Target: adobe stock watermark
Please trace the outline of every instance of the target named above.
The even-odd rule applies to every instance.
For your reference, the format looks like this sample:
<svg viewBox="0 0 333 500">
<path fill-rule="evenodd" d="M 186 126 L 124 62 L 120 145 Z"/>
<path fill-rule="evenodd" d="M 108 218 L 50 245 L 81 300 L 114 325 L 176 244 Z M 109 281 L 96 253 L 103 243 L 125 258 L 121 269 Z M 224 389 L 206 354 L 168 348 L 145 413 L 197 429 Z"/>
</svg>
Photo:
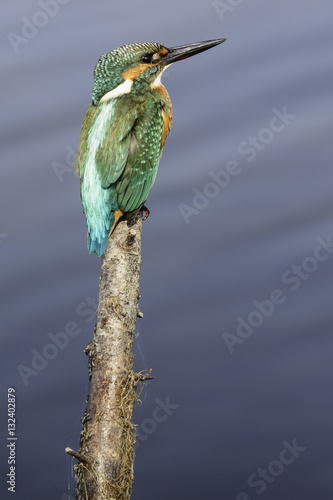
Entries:
<svg viewBox="0 0 333 500">
<path fill-rule="evenodd" d="M 61 6 L 68 4 L 71 0 L 38 0 L 37 3 L 41 10 L 36 10 L 29 20 L 26 16 L 20 18 L 22 23 L 20 30 L 20 33 L 10 32 L 7 34 L 7 38 L 15 53 L 18 54 L 22 45 L 25 45 L 38 34 L 40 30 L 44 28 L 49 23 L 50 19 L 55 17 L 59 12 Z"/>
<path fill-rule="evenodd" d="M 264 321 L 271 317 L 276 309 L 286 302 L 289 292 L 296 292 L 302 285 L 306 281 L 316 272 L 322 262 L 326 261 L 333 253 L 333 245 L 332 236 L 328 235 L 324 240 L 321 236 L 316 238 L 316 245 L 311 255 L 304 258 L 300 264 L 294 264 L 281 275 L 281 288 L 276 288 L 272 290 L 268 296 L 262 300 L 254 300 L 252 303 L 254 307 L 246 317 L 240 316 L 236 317 L 236 324 L 234 333 L 224 332 L 222 336 L 228 349 L 231 354 L 235 353 L 236 346 L 244 344 L 247 339 L 251 337 L 255 330 L 263 325 Z"/>
<path fill-rule="evenodd" d="M 74 175 L 77 167 L 77 159 L 78 155 L 76 150 L 71 147 L 72 146 L 67 145 L 65 149 L 66 153 L 63 163 L 57 161 L 53 161 L 51 165 L 54 172 L 59 182 L 62 183 L 64 175 L 69 173 Z"/>
<path fill-rule="evenodd" d="M 211 200 L 219 196 L 223 190 L 228 187 L 233 177 L 238 176 L 244 170 L 239 161 L 235 160 L 230 160 L 224 168 L 217 172 L 213 171 L 209 172 L 210 179 L 200 190 L 196 187 L 192 190 L 194 194 L 191 205 L 183 203 L 178 204 L 178 208 L 186 224 L 189 224 L 191 216 L 197 215 L 208 206 Z M 240 156 L 245 156 L 246 161 L 250 163 L 254 161 L 259 152 L 263 151 L 273 140 L 276 135 L 284 131 L 292 121 L 296 119 L 296 115 L 288 112 L 285 105 L 281 111 L 274 107 L 272 111 L 273 115 L 266 126 L 260 129 L 255 136 L 250 135 L 238 145 L 237 151 Z"/>
<path fill-rule="evenodd" d="M 166 422 L 168 419 L 180 406 L 179 404 L 175 404 L 170 402 L 170 398 L 169 396 L 165 398 L 165 402 L 158 398 L 155 401 L 156 405 L 152 413 L 152 416 L 146 418 L 136 427 L 137 433 L 136 438 L 136 442 L 134 446 L 134 450 L 136 451 L 141 443 L 145 442 L 149 437 L 156 432 L 158 426 L 162 423 Z"/>
<path fill-rule="evenodd" d="M 252 473 L 247 479 L 247 483 L 250 488 L 253 488 L 256 495 L 260 495 L 265 492 L 268 486 L 276 481 L 277 478 L 282 475 L 286 467 L 294 463 L 301 453 L 305 451 L 308 447 L 300 446 L 297 442 L 295 437 L 291 443 L 285 440 L 282 443 L 283 447 L 278 456 L 278 458 L 269 462 L 266 468 L 258 468 L 256 472 Z M 245 492 L 240 492 L 235 498 L 235 500 L 250 500 L 254 497 Z"/>
<path fill-rule="evenodd" d="M 244 0 L 225 0 L 227 1 L 214 0 L 213 2 L 213 6 L 217 14 L 222 22 L 223 22 L 225 18 L 225 14 L 233 12 L 238 6 L 242 4 Z"/>
<path fill-rule="evenodd" d="M 82 331 L 77 321 L 68 321 L 62 330 L 62 331 L 55 333 L 49 332 L 47 335 L 47 342 L 39 349 L 34 348 L 30 351 L 32 355 L 30 361 L 26 364 L 19 364 L 17 367 L 18 372 L 25 386 L 29 384 L 31 377 L 36 377 L 49 366 L 49 363 L 57 357 L 60 352 L 66 349 L 69 344 L 71 339 L 78 336 Z M 98 306 L 98 302 L 96 298 L 87 297 L 86 299 L 78 304 L 75 310 L 78 317 L 83 318 L 85 323 L 89 324 L 96 320 L 96 311 Z"/>
</svg>

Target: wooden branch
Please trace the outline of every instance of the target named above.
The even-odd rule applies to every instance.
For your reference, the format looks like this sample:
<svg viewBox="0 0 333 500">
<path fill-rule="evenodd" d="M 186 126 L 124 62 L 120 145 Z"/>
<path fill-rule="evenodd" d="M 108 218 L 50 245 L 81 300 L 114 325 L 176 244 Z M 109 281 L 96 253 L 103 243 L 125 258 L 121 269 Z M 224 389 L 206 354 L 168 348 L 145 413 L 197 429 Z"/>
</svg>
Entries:
<svg viewBox="0 0 333 500">
<path fill-rule="evenodd" d="M 138 385 L 142 386 L 152 376 L 133 373 L 133 359 L 132 350 L 136 319 L 140 314 L 138 309 L 141 256 L 142 210 L 133 215 L 129 223 L 123 221 L 118 224 L 109 241 L 108 247 L 102 258 L 99 300 L 96 326 L 92 343 L 86 349 L 89 359 L 90 394 L 87 399 L 87 408 L 82 419 L 81 446 L 79 453 L 67 450 L 71 455 L 78 459 L 76 467 L 77 491 L 76 498 L 80 500 L 128 500 L 132 492 L 135 433 L 132 423 L 133 406 L 138 396 Z"/>
</svg>

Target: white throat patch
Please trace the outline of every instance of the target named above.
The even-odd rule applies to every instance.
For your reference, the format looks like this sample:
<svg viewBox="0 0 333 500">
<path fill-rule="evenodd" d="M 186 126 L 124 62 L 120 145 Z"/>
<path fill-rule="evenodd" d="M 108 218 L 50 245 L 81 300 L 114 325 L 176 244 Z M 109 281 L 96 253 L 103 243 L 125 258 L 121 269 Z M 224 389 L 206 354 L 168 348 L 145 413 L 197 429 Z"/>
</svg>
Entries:
<svg viewBox="0 0 333 500">
<path fill-rule="evenodd" d="M 170 64 L 165 66 L 163 69 L 156 78 L 151 84 L 151 88 L 153 89 L 158 88 L 161 84 L 161 79 L 164 72 L 167 68 L 173 64 L 173 63 Z"/>
<path fill-rule="evenodd" d="M 125 81 L 112 90 L 108 92 L 102 96 L 99 102 L 107 102 L 110 100 L 125 94 L 130 93 L 132 87 L 133 81 L 129 79 L 126 79 Z"/>
</svg>

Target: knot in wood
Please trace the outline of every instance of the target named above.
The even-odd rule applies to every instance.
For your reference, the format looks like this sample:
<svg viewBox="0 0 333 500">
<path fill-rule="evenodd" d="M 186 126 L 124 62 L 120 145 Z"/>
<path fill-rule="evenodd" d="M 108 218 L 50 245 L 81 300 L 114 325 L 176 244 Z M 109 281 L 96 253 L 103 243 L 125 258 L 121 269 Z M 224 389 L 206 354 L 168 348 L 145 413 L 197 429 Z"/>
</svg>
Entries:
<svg viewBox="0 0 333 500">
<path fill-rule="evenodd" d="M 136 231 L 134 229 L 130 229 L 129 233 L 126 240 L 127 245 L 132 246 L 134 242 L 136 235 Z"/>
</svg>

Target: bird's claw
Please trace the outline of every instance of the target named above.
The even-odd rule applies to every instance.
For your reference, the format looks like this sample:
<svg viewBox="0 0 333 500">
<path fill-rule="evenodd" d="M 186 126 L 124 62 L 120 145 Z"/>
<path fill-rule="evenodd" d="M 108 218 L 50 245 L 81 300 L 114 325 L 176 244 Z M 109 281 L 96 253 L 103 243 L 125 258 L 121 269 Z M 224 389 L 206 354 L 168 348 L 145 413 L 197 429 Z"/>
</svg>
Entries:
<svg viewBox="0 0 333 500">
<path fill-rule="evenodd" d="M 145 214 L 142 220 L 144 221 L 145 220 L 149 217 L 150 213 L 150 211 L 144 204 L 142 207 L 142 211 L 146 213 Z"/>
</svg>

